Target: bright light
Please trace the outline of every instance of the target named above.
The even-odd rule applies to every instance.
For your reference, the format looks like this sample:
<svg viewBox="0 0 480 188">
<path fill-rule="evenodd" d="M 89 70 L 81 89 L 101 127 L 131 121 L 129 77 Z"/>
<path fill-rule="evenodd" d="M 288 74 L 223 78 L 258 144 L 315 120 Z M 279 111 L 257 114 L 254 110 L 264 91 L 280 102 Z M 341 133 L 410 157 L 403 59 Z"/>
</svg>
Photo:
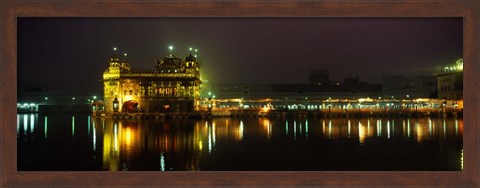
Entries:
<svg viewBox="0 0 480 188">
<path fill-rule="evenodd" d="M 116 51 L 118 49 L 115 47 L 113 47 L 113 50 Z"/>
<path fill-rule="evenodd" d="M 192 51 L 193 50 L 190 46 L 189 50 Z"/>
<path fill-rule="evenodd" d="M 75 97 L 72 97 L 72 100 L 75 100 Z"/>
<path fill-rule="evenodd" d="M 127 55 L 127 53 L 124 53 L 125 58 Z"/>
<path fill-rule="evenodd" d="M 195 52 L 198 52 L 198 49 L 195 49 Z"/>
<path fill-rule="evenodd" d="M 45 97 L 45 100 L 48 100 L 48 97 Z"/>
<path fill-rule="evenodd" d="M 264 108 L 263 106 L 262 110 L 261 108 L 262 112 L 267 112 L 271 109 L 269 108 L 265 106 Z"/>
<path fill-rule="evenodd" d="M 93 95 L 93 99 L 96 99 L 98 97 L 94 96 Z"/>
<path fill-rule="evenodd" d="M 35 104 L 34 103 L 30 103 L 30 106 L 35 106 Z"/>
<path fill-rule="evenodd" d="M 173 46 L 169 46 L 169 49 L 172 50 L 173 50 Z"/>
</svg>

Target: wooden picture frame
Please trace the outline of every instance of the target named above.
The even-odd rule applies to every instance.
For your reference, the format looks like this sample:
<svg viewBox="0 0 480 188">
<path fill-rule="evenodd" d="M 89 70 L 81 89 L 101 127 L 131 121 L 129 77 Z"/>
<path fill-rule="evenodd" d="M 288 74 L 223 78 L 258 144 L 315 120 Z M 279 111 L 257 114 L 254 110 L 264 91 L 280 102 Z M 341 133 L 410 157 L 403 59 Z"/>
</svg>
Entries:
<svg viewBox="0 0 480 188">
<path fill-rule="evenodd" d="M 476 1 L 411 1 L 363 2 L 349 1 L 345 2 L 329 1 L 319 2 L 297 1 L 250 1 L 246 2 L 234 1 L 219 2 L 203 1 L 174 1 L 170 2 L 158 1 L 83 1 L 44 1 L 1 1 L 1 54 L 0 80 L 1 86 L 0 100 L 1 142 L 1 186 L 9 187 L 24 186 L 39 186 L 54 187 L 75 186 L 79 187 L 94 186 L 238 186 L 367 186 L 418 186 L 435 187 L 444 186 L 479 187 L 479 182 L 479 97 L 479 16 L 480 3 Z M 376 171 L 304 172 L 287 171 L 275 172 L 268 171 L 256 172 L 235 171 L 215 172 L 106 172 L 102 171 L 82 172 L 51 172 L 43 171 L 37 172 L 17 171 L 16 136 L 17 66 L 17 18 L 22 17 L 279 17 L 289 17 L 462 17 L 464 29 L 464 129 L 464 172 L 398 171 L 380 172 Z"/>
</svg>

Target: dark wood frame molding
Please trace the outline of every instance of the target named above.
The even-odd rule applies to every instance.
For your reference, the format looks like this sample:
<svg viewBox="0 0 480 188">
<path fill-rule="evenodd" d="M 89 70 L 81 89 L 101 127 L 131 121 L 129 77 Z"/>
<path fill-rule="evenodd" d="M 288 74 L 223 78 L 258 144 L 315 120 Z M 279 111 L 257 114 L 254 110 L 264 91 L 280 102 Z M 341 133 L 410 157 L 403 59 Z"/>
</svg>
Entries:
<svg viewBox="0 0 480 188">
<path fill-rule="evenodd" d="M 280 1 L 243 1 L 165 1 L 145 0 L 141 1 L 111 0 L 106 1 L 90 0 L 59 1 L 3 0 L 0 4 L 1 27 L 0 76 L 0 120 L 1 186 L 9 187 L 24 186 L 40 186 L 53 187 L 76 186 L 80 187 L 91 186 L 220 186 L 358 186 L 411 186 L 434 187 L 444 186 L 479 187 L 479 181 L 479 77 L 479 1 L 473 0 L 458 1 L 454 0 L 445 0 L 433 1 L 429 0 L 383 1 Z M 237 172 L 233 171 L 219 172 L 108 172 L 99 171 L 87 172 L 32 172 L 16 170 L 16 130 L 17 46 L 16 26 L 18 17 L 280 17 L 462 17 L 464 22 L 464 133 L 464 172 L 432 172 L 428 171 L 416 172 L 393 171 L 389 172 L 365 171 L 319 172 L 297 172 L 293 171 L 271 172 Z"/>
</svg>

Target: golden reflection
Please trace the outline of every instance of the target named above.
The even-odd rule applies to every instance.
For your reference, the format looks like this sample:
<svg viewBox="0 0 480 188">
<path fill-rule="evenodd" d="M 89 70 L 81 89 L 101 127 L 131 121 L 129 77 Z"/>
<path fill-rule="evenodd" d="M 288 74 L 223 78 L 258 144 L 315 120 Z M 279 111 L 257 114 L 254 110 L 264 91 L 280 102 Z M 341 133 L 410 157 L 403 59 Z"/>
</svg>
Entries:
<svg viewBox="0 0 480 188">
<path fill-rule="evenodd" d="M 238 133 L 239 131 L 239 140 L 238 138 L 239 141 L 243 140 L 244 128 L 243 121 L 240 121 L 240 125 L 239 129 Z"/>
<path fill-rule="evenodd" d="M 431 118 L 428 118 L 429 133 L 430 136 L 432 136 L 432 122 Z"/>
<path fill-rule="evenodd" d="M 407 135 L 409 139 L 410 137 L 410 119 L 407 119 Z"/>
<path fill-rule="evenodd" d="M 201 154 L 214 154 L 217 142 L 222 143 L 226 141 L 242 141 L 246 138 L 246 134 L 255 134 L 264 138 L 265 134 L 270 140 L 273 133 L 272 129 L 273 123 L 265 117 L 257 120 L 253 119 L 248 120 L 232 119 L 215 119 L 207 121 L 191 121 L 190 125 L 183 122 L 159 120 L 154 121 L 102 119 L 103 126 L 97 126 L 100 121 L 92 122 L 93 140 L 93 150 L 96 150 L 96 140 L 103 142 L 103 165 L 103 169 L 114 171 L 122 170 L 124 164 L 128 165 L 129 170 L 135 170 L 133 162 L 141 157 L 151 157 L 156 159 L 156 170 L 199 170 L 199 165 Z M 339 139 L 348 137 L 353 140 L 357 140 L 362 145 L 367 144 L 367 139 L 374 137 L 385 139 L 394 137 L 394 121 L 402 123 L 397 129 L 400 137 L 403 132 L 404 138 L 410 138 L 410 134 L 414 134 L 414 141 L 421 142 L 427 139 L 434 139 L 430 134 L 437 135 L 447 131 L 449 136 L 462 136 L 463 130 L 463 123 L 462 119 L 443 120 L 444 127 L 442 132 L 442 119 L 421 119 L 417 121 L 403 120 L 388 120 L 383 126 L 386 136 L 382 138 L 382 124 L 381 119 L 372 118 L 364 119 L 349 119 L 333 118 L 314 121 L 311 126 L 307 120 L 299 122 L 295 121 L 285 122 L 285 134 L 289 135 L 289 125 L 293 130 L 293 137 L 286 137 L 290 139 L 296 139 L 297 133 L 297 128 L 305 133 L 305 138 L 323 135 L 323 139 Z M 435 125 L 440 127 L 439 131 L 435 134 Z M 275 134 L 283 134 L 283 130 Z M 99 136 L 103 134 L 103 141 Z M 409 123 L 414 123 L 413 128 Z"/>
<path fill-rule="evenodd" d="M 125 129 L 126 130 L 121 132 L 124 132 L 124 135 L 121 136 L 125 139 L 125 145 L 128 153 L 131 149 L 132 143 L 133 138 L 132 140 L 132 131 L 130 127 L 126 127 Z"/>
<path fill-rule="evenodd" d="M 272 127 L 269 120 L 267 118 L 263 118 L 262 123 L 264 130 L 266 130 L 268 140 L 271 136 L 271 129 Z"/>
<path fill-rule="evenodd" d="M 333 121 L 329 120 L 328 127 L 328 136 L 330 140 L 332 137 L 332 122 Z"/>
<path fill-rule="evenodd" d="M 359 120 L 358 124 L 359 140 L 360 144 L 364 144 L 365 143 L 365 139 L 366 135 L 364 126 L 362 125 L 360 121 Z"/>
<path fill-rule="evenodd" d="M 112 121 L 107 121 L 107 123 L 104 129 L 103 148 L 103 168 L 107 170 L 114 171 L 118 171 L 119 169 L 119 153 L 116 148 L 116 132 L 115 128 L 117 125 L 116 123 L 114 126 Z"/>
<path fill-rule="evenodd" d="M 322 122 L 322 132 L 325 137 L 326 135 L 326 129 L 325 124 L 326 126 L 325 121 L 324 119 Z"/>
<path fill-rule="evenodd" d="M 443 133 L 444 137 L 445 139 L 446 137 L 446 130 L 447 132 L 446 124 L 446 120 L 447 119 L 443 118 L 443 131 L 444 135 Z"/>
<path fill-rule="evenodd" d="M 416 130 L 416 134 L 417 140 L 418 142 L 422 142 L 423 135 L 423 131 L 421 125 L 418 123 L 416 123 L 415 126 Z"/>
<path fill-rule="evenodd" d="M 348 128 L 347 132 L 348 138 L 350 138 L 351 130 L 351 122 L 352 121 L 348 120 L 348 126 L 347 130 Z"/>
</svg>

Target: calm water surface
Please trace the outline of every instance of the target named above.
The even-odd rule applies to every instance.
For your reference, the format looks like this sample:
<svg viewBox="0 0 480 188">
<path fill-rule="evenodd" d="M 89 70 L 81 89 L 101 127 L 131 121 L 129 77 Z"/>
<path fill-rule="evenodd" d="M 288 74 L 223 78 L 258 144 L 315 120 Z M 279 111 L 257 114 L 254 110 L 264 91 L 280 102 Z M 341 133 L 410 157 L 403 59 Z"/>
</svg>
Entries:
<svg viewBox="0 0 480 188">
<path fill-rule="evenodd" d="M 344 171 L 363 170 L 439 170 L 457 171 L 463 169 L 462 159 L 463 119 L 439 118 L 356 118 L 308 119 L 224 118 L 209 120 L 128 120 L 96 119 L 86 114 L 57 113 L 44 115 L 36 114 L 17 114 L 17 124 L 18 170 L 23 171 L 37 170 L 52 171 L 58 170 L 117 171 L 125 170 L 134 171 L 191 171 L 246 170 L 259 171 L 268 170 L 311 171 L 340 170 Z"/>
</svg>

